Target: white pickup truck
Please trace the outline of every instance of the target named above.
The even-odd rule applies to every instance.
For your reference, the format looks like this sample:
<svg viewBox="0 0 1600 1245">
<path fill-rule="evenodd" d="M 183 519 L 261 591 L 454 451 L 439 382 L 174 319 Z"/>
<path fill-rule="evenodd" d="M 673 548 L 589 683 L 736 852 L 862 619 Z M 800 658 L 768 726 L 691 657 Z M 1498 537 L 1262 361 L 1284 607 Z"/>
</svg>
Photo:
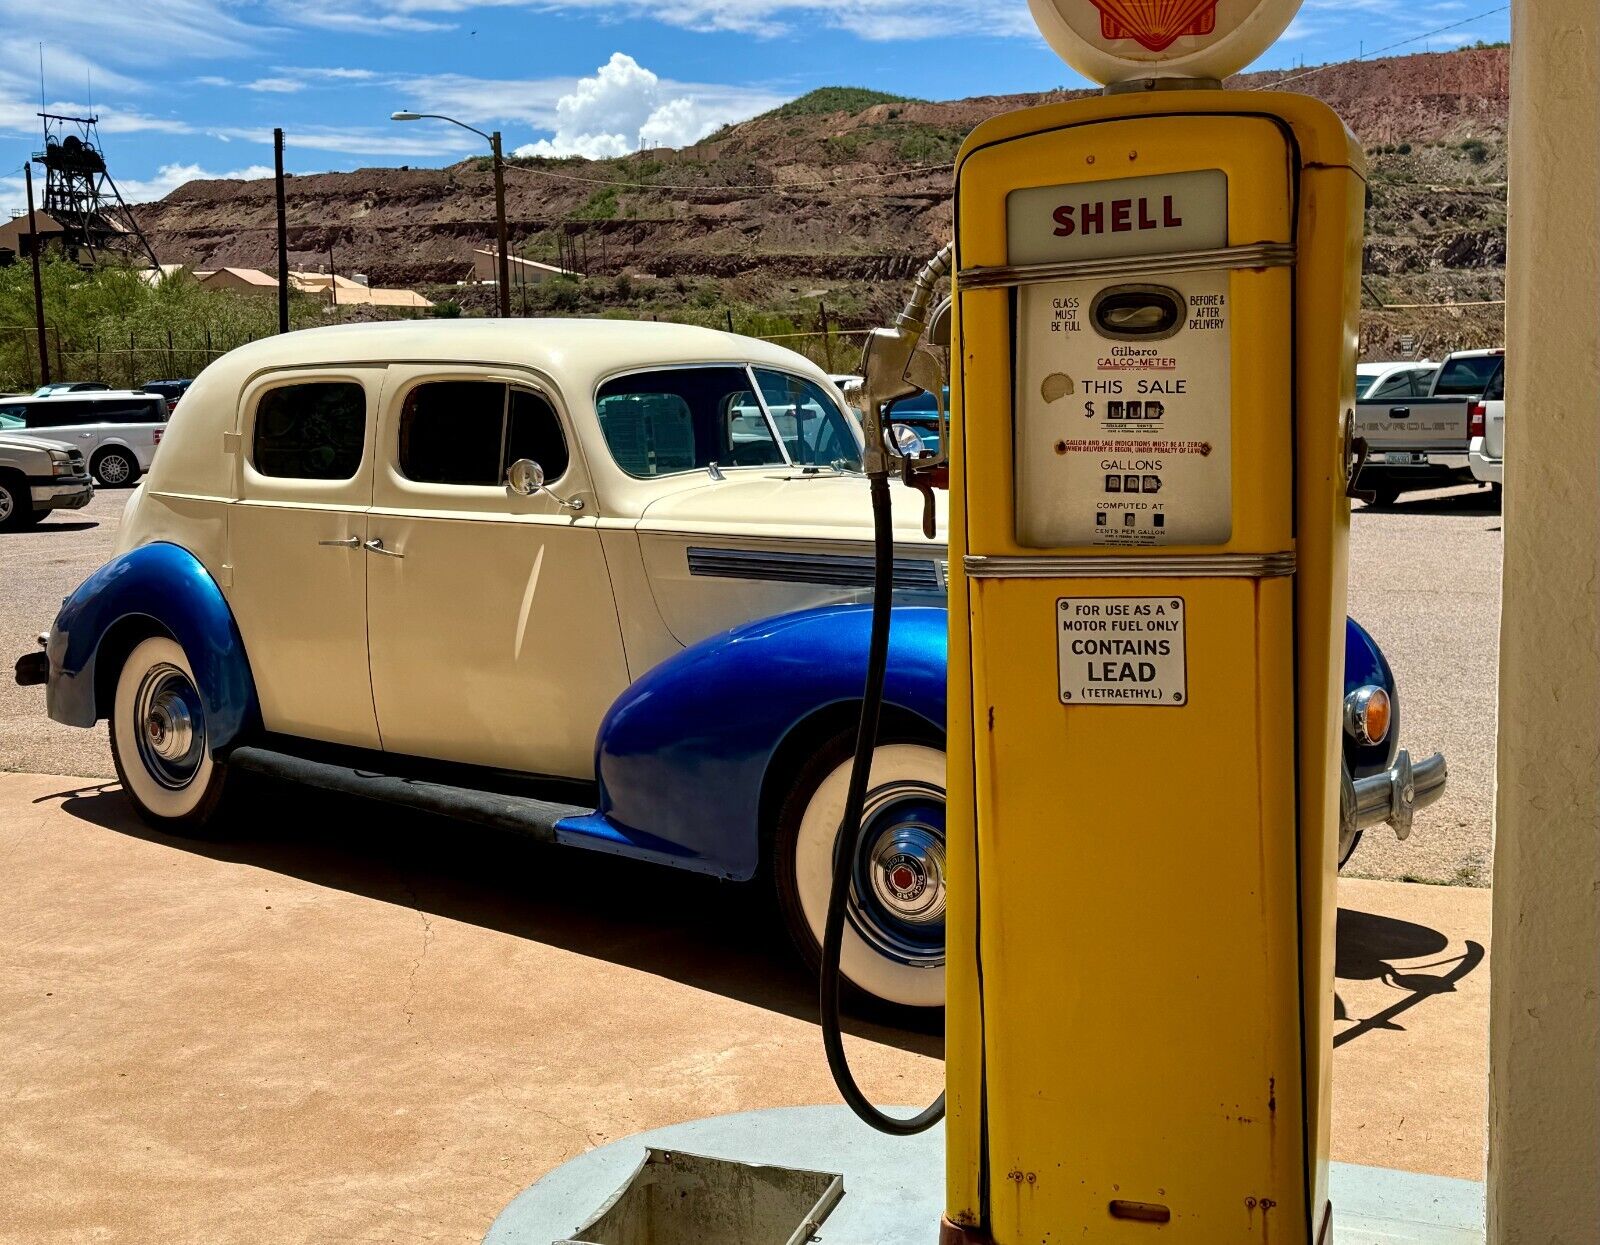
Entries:
<svg viewBox="0 0 1600 1245">
<path fill-rule="evenodd" d="M 1374 494 L 1378 505 L 1390 505 L 1404 492 L 1465 482 L 1473 478 L 1470 459 L 1473 408 L 1503 360 L 1503 349 L 1453 352 L 1434 371 L 1425 364 L 1408 366 L 1391 365 L 1370 381 L 1356 405 L 1356 434 L 1365 439 L 1370 454 L 1357 486 Z"/>
<path fill-rule="evenodd" d="M 1503 360 L 1490 379 L 1479 400 L 1469 407 L 1469 461 L 1473 477 L 1482 483 L 1489 483 L 1494 490 L 1500 490 L 1503 477 L 1505 400 L 1505 376 Z"/>
</svg>

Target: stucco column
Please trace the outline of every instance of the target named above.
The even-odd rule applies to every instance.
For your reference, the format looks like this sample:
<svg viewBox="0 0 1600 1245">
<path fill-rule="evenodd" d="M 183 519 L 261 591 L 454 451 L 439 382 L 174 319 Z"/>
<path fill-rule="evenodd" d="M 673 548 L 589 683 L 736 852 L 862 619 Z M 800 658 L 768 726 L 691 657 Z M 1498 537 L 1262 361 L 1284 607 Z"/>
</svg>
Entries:
<svg viewBox="0 0 1600 1245">
<path fill-rule="evenodd" d="M 1590 1245 L 1600 1239 L 1600 718 L 1600 644 L 1596 607 L 1600 589 L 1600 211 L 1600 85 L 1600 9 L 1595 0 L 1514 0 L 1512 47 L 1507 319 L 1508 379 L 1491 1003 L 1488 1210 L 1490 1245 Z"/>
</svg>

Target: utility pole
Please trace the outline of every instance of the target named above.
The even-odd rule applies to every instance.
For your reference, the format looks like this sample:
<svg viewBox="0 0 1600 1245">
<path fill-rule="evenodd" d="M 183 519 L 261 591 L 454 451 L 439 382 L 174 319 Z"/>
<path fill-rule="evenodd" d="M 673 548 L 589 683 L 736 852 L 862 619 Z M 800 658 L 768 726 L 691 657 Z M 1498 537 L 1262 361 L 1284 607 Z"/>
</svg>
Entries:
<svg viewBox="0 0 1600 1245">
<path fill-rule="evenodd" d="M 495 187 L 497 241 L 498 251 L 497 273 L 499 313 L 503 319 L 511 316 L 508 244 L 505 202 L 504 164 L 500 131 L 494 131 L 490 137 L 493 159 Z"/>
<path fill-rule="evenodd" d="M 284 132 L 282 128 L 275 128 L 274 133 L 278 300 L 278 332 L 283 333 L 289 332 L 289 295 L 286 205 L 284 164 Z"/>
<path fill-rule="evenodd" d="M 45 320 L 40 261 L 40 244 L 36 224 L 31 167 L 31 161 L 24 165 L 29 223 L 29 247 L 31 255 L 32 273 L 38 348 L 41 370 L 41 385 L 51 383 L 51 374 Z"/>
</svg>

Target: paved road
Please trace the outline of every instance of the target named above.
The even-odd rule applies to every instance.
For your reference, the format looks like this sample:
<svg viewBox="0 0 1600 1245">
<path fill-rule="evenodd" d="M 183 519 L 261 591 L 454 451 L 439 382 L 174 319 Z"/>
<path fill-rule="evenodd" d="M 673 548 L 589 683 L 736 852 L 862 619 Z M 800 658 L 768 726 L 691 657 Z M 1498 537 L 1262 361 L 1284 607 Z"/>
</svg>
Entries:
<svg viewBox="0 0 1600 1245">
<path fill-rule="evenodd" d="M 1350 608 L 1381 643 L 1400 681 L 1402 741 L 1416 756 L 1442 749 L 1451 763 L 1450 787 L 1441 803 L 1423 814 L 1410 841 L 1398 844 L 1385 828 L 1369 834 L 1346 870 L 1354 876 L 1487 885 L 1489 880 L 1498 639 L 1498 600 L 1502 546 L 1499 514 L 1486 492 L 1458 491 L 1410 496 L 1390 509 L 1355 510 L 1352 530 Z M 52 519 L 29 532 L 0 534 L 0 700 L 0 769 L 100 777 L 113 773 L 103 725 L 91 732 L 57 726 L 44 718 L 42 690 L 15 688 L 9 677 L 10 663 L 52 619 L 58 601 L 109 555 L 128 493 L 102 490 L 87 509 Z"/>
</svg>

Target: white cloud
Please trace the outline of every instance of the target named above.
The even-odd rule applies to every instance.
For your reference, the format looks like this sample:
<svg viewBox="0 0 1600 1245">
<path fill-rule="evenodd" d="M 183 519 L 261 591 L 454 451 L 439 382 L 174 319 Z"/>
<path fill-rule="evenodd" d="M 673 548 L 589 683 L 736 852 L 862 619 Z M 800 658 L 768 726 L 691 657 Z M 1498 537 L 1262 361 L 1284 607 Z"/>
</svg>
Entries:
<svg viewBox="0 0 1600 1245">
<path fill-rule="evenodd" d="M 287 94 L 299 92 L 304 89 L 304 83 L 296 79 L 287 77 L 262 77 L 244 85 L 245 89 L 255 92 Z"/>
<path fill-rule="evenodd" d="M 386 162 L 396 157 L 459 158 L 477 151 L 482 145 L 476 138 L 452 127 L 440 132 L 431 132 L 395 124 L 383 127 L 286 126 L 285 142 L 287 151 L 309 150 L 378 157 Z M 273 139 L 272 129 L 267 127 L 224 127 L 211 131 L 211 135 L 223 141 L 238 140 L 271 146 Z"/>
<path fill-rule="evenodd" d="M 518 156 L 582 156 L 600 158 L 624 155 L 642 146 L 686 146 L 732 121 L 743 119 L 778 104 L 783 97 L 760 91 L 723 87 L 696 87 L 665 81 L 625 53 L 617 52 L 593 76 L 580 79 L 554 102 L 553 135 L 516 148 Z"/>
<path fill-rule="evenodd" d="M 128 204 L 148 203 L 163 197 L 179 186 L 193 180 L 236 179 L 251 180 L 274 175 L 270 166 L 256 165 L 225 172 L 211 172 L 196 164 L 173 163 L 162 166 L 152 178 L 118 181 L 118 188 Z M 22 177 L 0 177 L 0 212 L 7 216 L 26 207 L 25 185 Z M 36 177 L 35 186 L 36 207 L 43 188 Z"/>
</svg>

